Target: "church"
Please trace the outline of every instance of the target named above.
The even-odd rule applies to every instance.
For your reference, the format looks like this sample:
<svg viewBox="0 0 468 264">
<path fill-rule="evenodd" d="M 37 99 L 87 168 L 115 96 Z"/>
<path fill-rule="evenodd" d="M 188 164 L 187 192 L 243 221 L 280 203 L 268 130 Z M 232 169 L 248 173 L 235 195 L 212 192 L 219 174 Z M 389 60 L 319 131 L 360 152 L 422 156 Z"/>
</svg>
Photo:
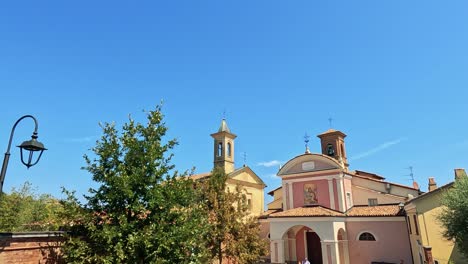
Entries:
<svg viewBox="0 0 468 264">
<path fill-rule="evenodd" d="M 407 186 L 387 181 L 380 175 L 359 170 L 350 170 L 346 152 L 345 133 L 331 128 L 318 136 L 321 146 L 321 153 L 310 153 L 307 143 L 305 152 L 291 159 L 280 168 L 277 174 L 281 179 L 281 186 L 269 192 L 273 199 L 265 208 L 264 201 L 264 189 L 266 185 L 258 175 L 248 166 L 235 167 L 234 151 L 236 135 L 231 132 L 224 118 L 217 132 L 211 134 L 213 141 L 213 166 L 222 168 L 228 176 L 228 189 L 240 185 L 245 195 L 252 215 L 258 217 L 262 227 L 262 236 L 270 242 L 270 255 L 266 257 L 273 263 L 297 263 L 306 259 L 313 264 L 412 263 L 411 249 L 404 207 L 406 202 L 418 196 L 420 192 L 417 186 Z M 212 173 L 208 172 L 189 176 L 195 180 L 209 177 Z"/>
<path fill-rule="evenodd" d="M 364 171 L 350 170 L 346 152 L 345 139 L 346 135 L 341 131 L 330 129 L 318 136 L 321 144 L 321 153 L 310 153 L 307 146 L 305 153 L 292 158 L 280 168 L 277 174 L 281 179 L 281 186 L 268 193 L 273 196 L 273 201 L 268 204 L 268 209 L 260 218 L 264 233 L 270 239 L 270 255 L 271 263 L 297 263 L 307 258 L 313 264 L 412 263 L 412 258 L 404 207 L 405 202 L 419 195 L 417 187 L 412 187 L 386 181 L 382 176 Z"/>
<path fill-rule="evenodd" d="M 264 189 L 266 186 L 260 177 L 256 175 L 254 171 L 250 167 L 245 164 L 239 168 L 235 168 L 234 152 L 236 135 L 231 132 L 225 119 L 223 119 L 217 132 L 210 135 L 213 139 L 213 165 L 222 169 L 228 175 L 227 188 L 233 190 L 238 186 L 241 186 L 242 191 L 246 198 L 250 213 L 253 216 L 260 216 L 264 211 Z M 208 172 L 189 176 L 194 180 L 202 179 L 211 176 L 211 172 Z"/>
</svg>

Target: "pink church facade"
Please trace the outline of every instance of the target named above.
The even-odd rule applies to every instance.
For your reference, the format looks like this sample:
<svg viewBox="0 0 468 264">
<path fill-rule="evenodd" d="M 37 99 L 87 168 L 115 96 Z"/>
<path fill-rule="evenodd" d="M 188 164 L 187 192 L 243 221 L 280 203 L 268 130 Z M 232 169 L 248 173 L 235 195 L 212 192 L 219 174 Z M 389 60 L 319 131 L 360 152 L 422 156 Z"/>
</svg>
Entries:
<svg viewBox="0 0 468 264">
<path fill-rule="evenodd" d="M 270 258 L 272 263 L 297 263 L 307 258 L 311 264 L 331 264 L 412 263 L 412 259 L 405 215 L 402 204 L 409 199 L 418 195 L 420 191 L 411 187 L 388 182 L 381 176 L 361 171 L 349 171 L 344 143 L 345 134 L 335 130 L 330 130 L 319 136 L 322 146 L 322 154 L 311 154 L 307 148 L 306 153 L 293 158 L 284 165 L 277 174 L 282 180 L 282 186 L 269 193 L 274 196 L 274 201 L 268 205 L 268 211 L 260 218 L 270 241 Z"/>
</svg>

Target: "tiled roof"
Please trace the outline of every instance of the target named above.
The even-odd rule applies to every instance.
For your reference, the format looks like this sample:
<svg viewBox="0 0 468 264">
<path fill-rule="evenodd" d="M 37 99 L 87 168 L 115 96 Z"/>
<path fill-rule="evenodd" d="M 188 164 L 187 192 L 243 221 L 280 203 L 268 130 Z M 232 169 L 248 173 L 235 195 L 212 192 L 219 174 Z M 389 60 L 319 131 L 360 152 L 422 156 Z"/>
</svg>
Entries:
<svg viewBox="0 0 468 264">
<path fill-rule="evenodd" d="M 385 180 L 385 177 L 383 177 L 374 173 L 372 173 L 364 171 L 359 170 L 355 170 L 350 172 L 353 173 L 353 174 L 365 177 L 367 177 L 379 180 Z"/>
<path fill-rule="evenodd" d="M 352 172 L 347 172 L 345 173 L 351 176 L 360 178 L 365 179 L 376 182 L 385 183 L 389 183 L 389 184 L 404 188 L 414 190 L 418 190 L 418 188 L 416 188 L 404 185 L 391 182 L 380 180 L 364 176 L 356 174 L 355 174 Z"/>
<path fill-rule="evenodd" d="M 268 209 L 268 210 L 262 213 L 259 217 L 260 219 L 264 219 L 268 218 L 271 214 L 282 211 L 281 209 Z"/>
<path fill-rule="evenodd" d="M 202 173 L 200 174 L 190 175 L 189 178 L 191 178 L 192 180 L 196 180 L 204 178 L 211 176 L 212 173 L 210 172 L 206 173 Z"/>
<path fill-rule="evenodd" d="M 416 201 L 424 198 L 425 197 L 429 196 L 435 193 L 438 193 L 446 189 L 451 188 L 454 184 L 454 182 L 449 182 L 449 183 L 435 189 L 435 190 L 428 192 L 422 194 L 408 201 L 406 204 L 408 204 L 414 201 Z"/>
<path fill-rule="evenodd" d="M 230 133 L 230 129 L 228 128 L 226 120 L 223 118 L 220 126 L 218 130 L 218 132 L 226 132 Z"/>
<path fill-rule="evenodd" d="M 332 129 L 328 129 L 328 130 L 318 135 L 318 137 L 324 136 L 324 135 L 336 133 L 340 134 L 344 137 L 346 137 L 346 135 L 342 132 L 338 130 Z"/>
<path fill-rule="evenodd" d="M 345 217 L 374 217 L 397 216 L 402 216 L 403 213 L 398 204 L 386 204 L 384 205 L 379 205 L 373 206 L 361 205 L 355 206 L 350 209 L 344 213 L 327 208 L 319 205 L 310 207 L 300 207 L 287 210 L 286 211 L 270 210 L 267 211 L 262 214 L 261 218 L 271 218 L 294 217 L 334 217 L 338 216 Z"/>
<path fill-rule="evenodd" d="M 340 212 L 324 207 L 320 206 L 313 206 L 311 207 L 301 207 L 295 208 L 288 210 L 270 214 L 269 217 L 273 218 L 280 217 L 300 217 L 321 216 L 344 216 L 344 214 Z"/>
<path fill-rule="evenodd" d="M 387 204 L 389 205 L 385 205 L 367 206 L 368 205 L 360 206 L 355 206 L 348 210 L 345 214 L 348 216 L 398 216 L 403 215 L 398 204 Z"/>
</svg>

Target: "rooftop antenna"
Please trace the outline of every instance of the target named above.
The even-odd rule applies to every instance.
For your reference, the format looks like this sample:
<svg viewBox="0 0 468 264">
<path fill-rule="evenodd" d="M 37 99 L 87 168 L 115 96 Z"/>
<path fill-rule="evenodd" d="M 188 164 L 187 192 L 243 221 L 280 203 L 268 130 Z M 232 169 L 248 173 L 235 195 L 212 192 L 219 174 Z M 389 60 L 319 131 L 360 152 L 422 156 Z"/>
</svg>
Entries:
<svg viewBox="0 0 468 264">
<path fill-rule="evenodd" d="M 226 109 L 223 110 L 223 116 L 222 114 L 223 119 L 226 119 Z"/>
<path fill-rule="evenodd" d="M 415 182 L 413 171 L 413 167 L 412 166 L 408 166 L 410 167 L 406 168 L 410 170 L 410 174 L 406 176 L 409 176 L 413 183 L 414 182 Z"/>
<path fill-rule="evenodd" d="M 309 147 L 308 145 L 310 137 L 307 133 L 307 131 L 304 136 L 305 147 L 306 147 L 305 153 L 310 153 Z"/>
<path fill-rule="evenodd" d="M 245 168 L 246 164 L 247 156 L 246 152 L 243 152 L 243 155 L 244 165 L 243 165 Z"/>
<path fill-rule="evenodd" d="M 414 188 L 419 190 L 419 186 L 417 182 L 415 180 L 413 171 L 413 167 L 412 166 L 408 166 L 410 167 L 406 168 L 410 170 L 410 174 L 405 176 L 409 176 L 412 182 L 413 189 Z"/>
<path fill-rule="evenodd" d="M 328 118 L 330 130 L 332 128 L 332 124 L 333 118 L 330 117 Z"/>
</svg>

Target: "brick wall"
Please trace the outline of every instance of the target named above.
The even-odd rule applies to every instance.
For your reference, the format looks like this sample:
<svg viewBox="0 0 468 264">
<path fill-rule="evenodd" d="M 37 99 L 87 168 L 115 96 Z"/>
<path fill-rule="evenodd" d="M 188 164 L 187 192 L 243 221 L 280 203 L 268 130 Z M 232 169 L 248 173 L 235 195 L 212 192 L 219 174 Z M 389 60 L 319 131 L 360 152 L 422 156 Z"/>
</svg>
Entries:
<svg viewBox="0 0 468 264">
<path fill-rule="evenodd" d="M 27 232 L 23 233 L 0 233 L 0 264 L 40 264 L 63 263 L 60 259 L 60 245 L 63 238 L 63 232 Z"/>
</svg>

